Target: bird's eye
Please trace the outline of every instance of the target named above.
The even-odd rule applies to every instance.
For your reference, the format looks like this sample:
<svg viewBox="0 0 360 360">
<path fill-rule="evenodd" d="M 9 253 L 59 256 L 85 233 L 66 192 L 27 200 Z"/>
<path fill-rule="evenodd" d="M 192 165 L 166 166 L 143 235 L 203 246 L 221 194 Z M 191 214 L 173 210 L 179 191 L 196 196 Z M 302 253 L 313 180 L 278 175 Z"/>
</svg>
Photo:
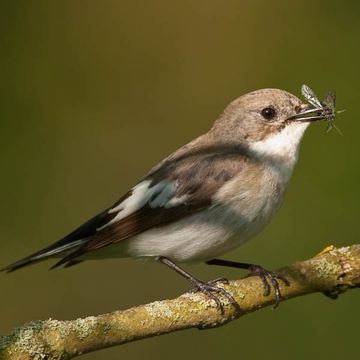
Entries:
<svg viewBox="0 0 360 360">
<path fill-rule="evenodd" d="M 276 112 L 274 108 L 270 107 L 268 107 L 264 108 L 261 112 L 261 114 L 266 120 L 270 120 L 274 118 L 276 114 Z"/>
</svg>

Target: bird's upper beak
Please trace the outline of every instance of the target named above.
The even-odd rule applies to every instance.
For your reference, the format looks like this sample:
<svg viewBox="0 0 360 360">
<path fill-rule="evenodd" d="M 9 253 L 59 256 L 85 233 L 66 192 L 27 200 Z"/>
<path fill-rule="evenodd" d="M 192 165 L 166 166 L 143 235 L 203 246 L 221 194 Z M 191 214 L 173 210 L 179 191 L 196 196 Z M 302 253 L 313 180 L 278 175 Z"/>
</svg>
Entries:
<svg viewBox="0 0 360 360">
<path fill-rule="evenodd" d="M 327 112 L 324 108 L 316 108 L 311 105 L 307 104 L 302 104 L 302 105 L 298 107 L 297 111 L 298 111 L 296 114 L 289 117 L 288 120 L 292 120 L 306 122 L 311 122 L 325 119 L 328 117 Z"/>
</svg>

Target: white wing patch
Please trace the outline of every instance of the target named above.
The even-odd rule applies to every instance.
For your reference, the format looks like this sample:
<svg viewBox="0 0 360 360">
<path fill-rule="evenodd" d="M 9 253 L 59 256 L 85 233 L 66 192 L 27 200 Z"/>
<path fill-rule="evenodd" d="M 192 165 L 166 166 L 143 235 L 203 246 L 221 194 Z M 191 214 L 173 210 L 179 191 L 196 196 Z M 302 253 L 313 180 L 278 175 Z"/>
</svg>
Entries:
<svg viewBox="0 0 360 360">
<path fill-rule="evenodd" d="M 141 208 L 148 203 L 151 208 L 155 208 L 160 207 L 169 208 L 180 205 L 187 198 L 187 194 L 180 197 L 174 197 L 177 186 L 177 182 L 164 180 L 150 187 L 152 180 L 145 180 L 136 185 L 132 190 L 132 194 L 121 203 L 107 212 L 111 214 L 116 213 L 118 214 L 108 223 L 97 229 L 99 231 L 108 226 L 127 217 Z"/>
<path fill-rule="evenodd" d="M 152 181 L 148 180 L 142 182 L 138 184 L 132 188 L 132 195 L 126 199 L 116 207 L 109 210 L 109 214 L 118 212 L 122 214 L 122 218 L 127 216 L 133 212 L 137 210 L 146 204 L 151 197 L 155 191 L 155 185 L 150 190 L 149 187 Z M 120 220 L 121 218 L 116 219 Z"/>
<path fill-rule="evenodd" d="M 158 195 L 149 202 L 149 206 L 152 208 L 162 207 L 166 207 L 166 205 L 169 201 L 172 198 L 177 186 L 176 182 L 162 181 L 160 182 L 153 187 L 156 188 L 154 193 L 158 192 Z"/>
</svg>

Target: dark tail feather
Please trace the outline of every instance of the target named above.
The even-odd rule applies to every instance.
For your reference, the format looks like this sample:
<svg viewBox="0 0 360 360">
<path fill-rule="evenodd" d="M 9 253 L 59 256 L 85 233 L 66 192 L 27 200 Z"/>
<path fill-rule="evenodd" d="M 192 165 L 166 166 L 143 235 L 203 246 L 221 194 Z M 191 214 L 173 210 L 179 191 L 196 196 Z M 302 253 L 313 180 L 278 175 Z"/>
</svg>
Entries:
<svg viewBox="0 0 360 360">
<path fill-rule="evenodd" d="M 29 256 L 7 266 L 1 269 L 0 270 L 0 271 L 4 271 L 8 273 L 12 272 L 28 265 L 33 264 L 42 260 L 43 259 L 35 259 L 31 257 L 33 256 Z"/>
<path fill-rule="evenodd" d="M 64 252 L 65 257 L 69 250 L 74 251 L 86 241 L 85 239 L 80 239 L 82 240 L 75 241 L 71 243 L 65 244 L 56 243 L 33 254 L 24 258 L 5 267 L 0 270 L 9 273 L 29 265 L 37 263 L 56 256 Z"/>
<path fill-rule="evenodd" d="M 98 228 L 109 222 L 117 214 L 109 214 L 107 209 L 89 220 L 59 241 L 31 255 L 20 260 L 1 269 L 0 270 L 1 271 L 11 272 L 31 264 L 35 263 L 54 257 L 63 257 L 68 259 L 65 261 L 61 261 L 55 265 L 55 267 L 67 263 L 71 260 L 76 260 L 73 256 L 66 258 L 70 254 L 78 254 L 76 251 L 96 233 Z M 67 266 L 75 265 L 74 261 L 71 261 Z"/>
<path fill-rule="evenodd" d="M 51 257 L 51 256 L 44 254 L 43 255 L 41 251 L 38 252 L 33 254 L 7 266 L 1 269 L 0 270 L 9 273 L 24 267 L 47 259 Z"/>
</svg>

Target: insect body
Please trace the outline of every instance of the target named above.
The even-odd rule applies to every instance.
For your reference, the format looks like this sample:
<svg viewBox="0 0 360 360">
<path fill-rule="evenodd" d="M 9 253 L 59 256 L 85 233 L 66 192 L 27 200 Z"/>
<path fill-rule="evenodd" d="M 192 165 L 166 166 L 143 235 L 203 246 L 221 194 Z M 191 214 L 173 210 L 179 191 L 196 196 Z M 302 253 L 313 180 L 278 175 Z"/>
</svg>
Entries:
<svg viewBox="0 0 360 360">
<path fill-rule="evenodd" d="M 302 85 L 301 92 L 304 97 L 314 108 L 319 110 L 319 115 L 325 117 L 326 122 L 327 120 L 328 124 L 327 132 L 334 128 L 336 129 L 339 134 L 342 134 L 340 130 L 335 126 L 334 121 L 336 112 L 335 109 L 336 94 L 332 91 L 328 92 L 323 101 L 320 101 L 312 89 L 311 89 L 306 85 Z"/>
</svg>

